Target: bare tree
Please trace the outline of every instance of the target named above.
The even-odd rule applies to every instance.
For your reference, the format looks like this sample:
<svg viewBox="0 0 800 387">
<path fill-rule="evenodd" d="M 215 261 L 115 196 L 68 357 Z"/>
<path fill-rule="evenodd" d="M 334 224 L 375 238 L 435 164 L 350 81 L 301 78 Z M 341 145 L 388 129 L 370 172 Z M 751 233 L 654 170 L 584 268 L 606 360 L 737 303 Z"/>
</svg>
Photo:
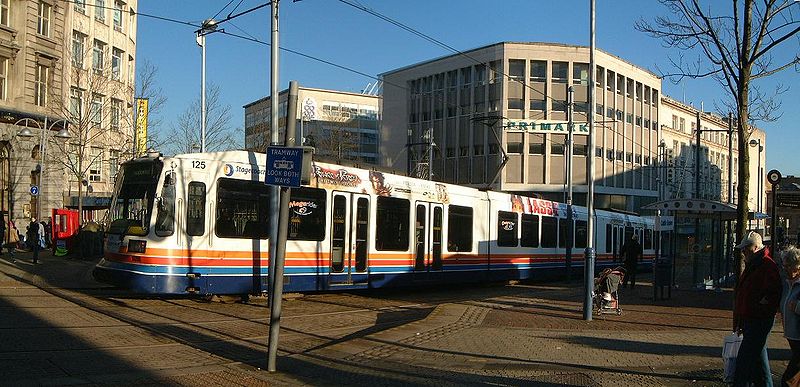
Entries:
<svg viewBox="0 0 800 387">
<path fill-rule="evenodd" d="M 217 85 L 211 84 L 207 87 L 206 110 L 206 151 L 212 152 L 235 149 L 240 146 L 235 136 L 236 131 L 231 125 L 232 114 L 230 105 L 222 105 L 220 89 Z M 199 96 L 179 116 L 173 125 L 169 134 L 170 142 L 168 150 L 172 153 L 189 153 L 198 150 L 200 146 L 201 124 L 201 104 Z"/>
<path fill-rule="evenodd" d="M 71 86 L 69 92 L 52 94 L 48 106 L 55 115 L 64 118 L 60 125 L 56 125 L 56 129 L 67 128 L 69 138 L 65 141 L 50 136 L 50 145 L 62 148 L 66 157 L 55 158 L 55 162 L 62 167 L 72 182 L 77 182 L 78 200 L 78 211 L 82 214 L 83 204 L 84 188 L 89 188 L 92 180 L 100 177 L 105 152 L 119 152 L 119 157 L 131 150 L 133 137 L 131 109 L 127 108 L 127 101 L 132 100 L 134 89 L 125 83 L 120 61 L 109 58 L 108 52 L 101 50 L 88 55 L 86 51 L 81 58 L 74 57 L 66 75 Z M 84 63 L 83 58 L 92 58 L 91 63 Z"/>
<path fill-rule="evenodd" d="M 162 133 L 163 128 L 161 126 L 163 122 L 162 112 L 167 102 L 167 97 L 158 85 L 158 67 L 148 60 L 145 59 L 137 64 L 136 95 L 137 98 L 145 98 L 149 100 L 148 107 L 148 146 L 157 149 L 162 149 L 165 145 L 167 136 Z"/>
<path fill-rule="evenodd" d="M 350 129 L 355 120 L 346 116 L 336 115 L 325 112 L 322 127 L 322 131 L 317 130 L 307 135 L 305 145 L 315 146 L 315 154 L 324 157 L 328 157 L 338 161 L 345 160 L 358 160 L 359 142 L 358 133 Z"/>
<path fill-rule="evenodd" d="M 778 98 L 783 88 L 779 86 L 774 93 L 764 93 L 756 82 L 786 69 L 800 65 L 800 50 L 787 48 L 800 31 L 800 3 L 793 0 L 729 0 L 729 7 L 720 2 L 710 0 L 708 5 L 701 5 L 699 0 L 658 0 L 670 11 L 668 16 L 656 17 L 653 24 L 640 19 L 636 26 L 637 29 L 663 41 L 665 46 L 681 50 L 681 54 L 669 60 L 677 72 L 664 74 L 677 82 L 684 78 L 713 78 L 722 85 L 728 97 L 722 103 L 734 111 L 738 137 L 738 192 L 736 236 L 738 241 L 745 234 L 748 219 L 749 165 L 749 138 L 752 132 L 750 126 L 754 121 L 774 119 L 780 106 Z M 686 61 L 683 51 L 697 53 L 696 61 Z M 741 262 L 737 261 L 737 269 L 741 270 Z"/>
</svg>

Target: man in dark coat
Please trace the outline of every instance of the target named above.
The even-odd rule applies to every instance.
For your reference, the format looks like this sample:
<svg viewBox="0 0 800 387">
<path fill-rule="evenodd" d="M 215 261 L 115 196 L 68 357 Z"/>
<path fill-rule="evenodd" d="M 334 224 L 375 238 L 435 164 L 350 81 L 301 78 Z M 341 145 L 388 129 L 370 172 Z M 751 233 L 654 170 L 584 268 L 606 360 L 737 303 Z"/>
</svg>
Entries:
<svg viewBox="0 0 800 387">
<path fill-rule="evenodd" d="M 767 338 L 773 326 L 776 313 L 781 299 L 782 285 L 778 267 L 763 244 L 761 235 L 751 230 L 736 247 L 742 251 L 746 265 L 737 285 L 734 313 L 734 330 L 740 333 L 743 337 L 736 361 L 734 386 L 747 386 L 753 384 L 757 386 L 773 386 L 766 345 Z"/>
<path fill-rule="evenodd" d="M 638 239 L 638 235 L 634 233 L 628 241 L 623 246 L 620 253 L 624 258 L 624 264 L 626 272 L 623 281 L 622 286 L 623 288 L 627 287 L 628 282 L 630 281 L 630 288 L 634 289 L 636 281 L 636 277 L 637 267 L 642 254 L 642 247 L 639 243 Z"/>
</svg>

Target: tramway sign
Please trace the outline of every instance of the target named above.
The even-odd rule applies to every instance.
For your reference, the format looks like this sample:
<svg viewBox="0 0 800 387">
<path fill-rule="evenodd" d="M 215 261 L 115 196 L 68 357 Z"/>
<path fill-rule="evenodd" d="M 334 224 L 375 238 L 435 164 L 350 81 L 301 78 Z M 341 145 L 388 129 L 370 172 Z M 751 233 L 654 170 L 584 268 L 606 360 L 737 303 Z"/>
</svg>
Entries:
<svg viewBox="0 0 800 387">
<path fill-rule="evenodd" d="M 310 178 L 311 151 L 311 147 L 292 147 L 270 146 L 267 150 L 267 159 L 266 184 L 289 187 L 299 187 L 301 184 L 309 182 Z"/>
</svg>

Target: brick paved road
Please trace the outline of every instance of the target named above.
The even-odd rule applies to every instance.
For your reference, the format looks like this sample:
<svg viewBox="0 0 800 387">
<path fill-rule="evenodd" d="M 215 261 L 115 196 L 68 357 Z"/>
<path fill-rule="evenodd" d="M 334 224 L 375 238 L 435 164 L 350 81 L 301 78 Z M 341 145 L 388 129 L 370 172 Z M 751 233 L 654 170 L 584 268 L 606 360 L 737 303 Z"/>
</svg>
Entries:
<svg viewBox="0 0 800 387">
<path fill-rule="evenodd" d="M 0 258 L 0 385 L 243 385 L 430 385 L 497 385 L 654 386 L 721 385 L 720 343 L 730 324 L 730 292 L 675 291 L 671 300 L 651 302 L 652 288 L 645 286 L 623 293 L 623 316 L 603 315 L 590 322 L 582 321 L 580 284 L 525 284 L 307 295 L 288 298 L 284 303 L 278 374 L 269 374 L 261 370 L 265 366 L 268 311 L 261 298 L 247 303 L 221 303 L 189 298 L 166 299 L 137 297 L 92 281 L 90 274 L 92 263 L 45 256 L 40 265 L 31 265 L 23 254 L 15 264 Z M 769 339 L 770 355 L 776 378 L 783 370 L 790 354 L 778 323 Z"/>
</svg>

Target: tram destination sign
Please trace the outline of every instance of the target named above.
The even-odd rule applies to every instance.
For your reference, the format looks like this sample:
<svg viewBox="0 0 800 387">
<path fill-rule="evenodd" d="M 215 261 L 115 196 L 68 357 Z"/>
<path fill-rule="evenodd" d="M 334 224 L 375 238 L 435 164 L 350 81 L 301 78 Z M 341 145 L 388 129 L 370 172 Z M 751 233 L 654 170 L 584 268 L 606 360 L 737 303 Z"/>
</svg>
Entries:
<svg viewBox="0 0 800 387">
<path fill-rule="evenodd" d="M 267 150 L 267 167 L 265 180 L 265 184 L 288 187 L 297 187 L 310 181 L 311 161 L 312 148 L 308 147 L 292 147 L 270 146 Z"/>
</svg>

